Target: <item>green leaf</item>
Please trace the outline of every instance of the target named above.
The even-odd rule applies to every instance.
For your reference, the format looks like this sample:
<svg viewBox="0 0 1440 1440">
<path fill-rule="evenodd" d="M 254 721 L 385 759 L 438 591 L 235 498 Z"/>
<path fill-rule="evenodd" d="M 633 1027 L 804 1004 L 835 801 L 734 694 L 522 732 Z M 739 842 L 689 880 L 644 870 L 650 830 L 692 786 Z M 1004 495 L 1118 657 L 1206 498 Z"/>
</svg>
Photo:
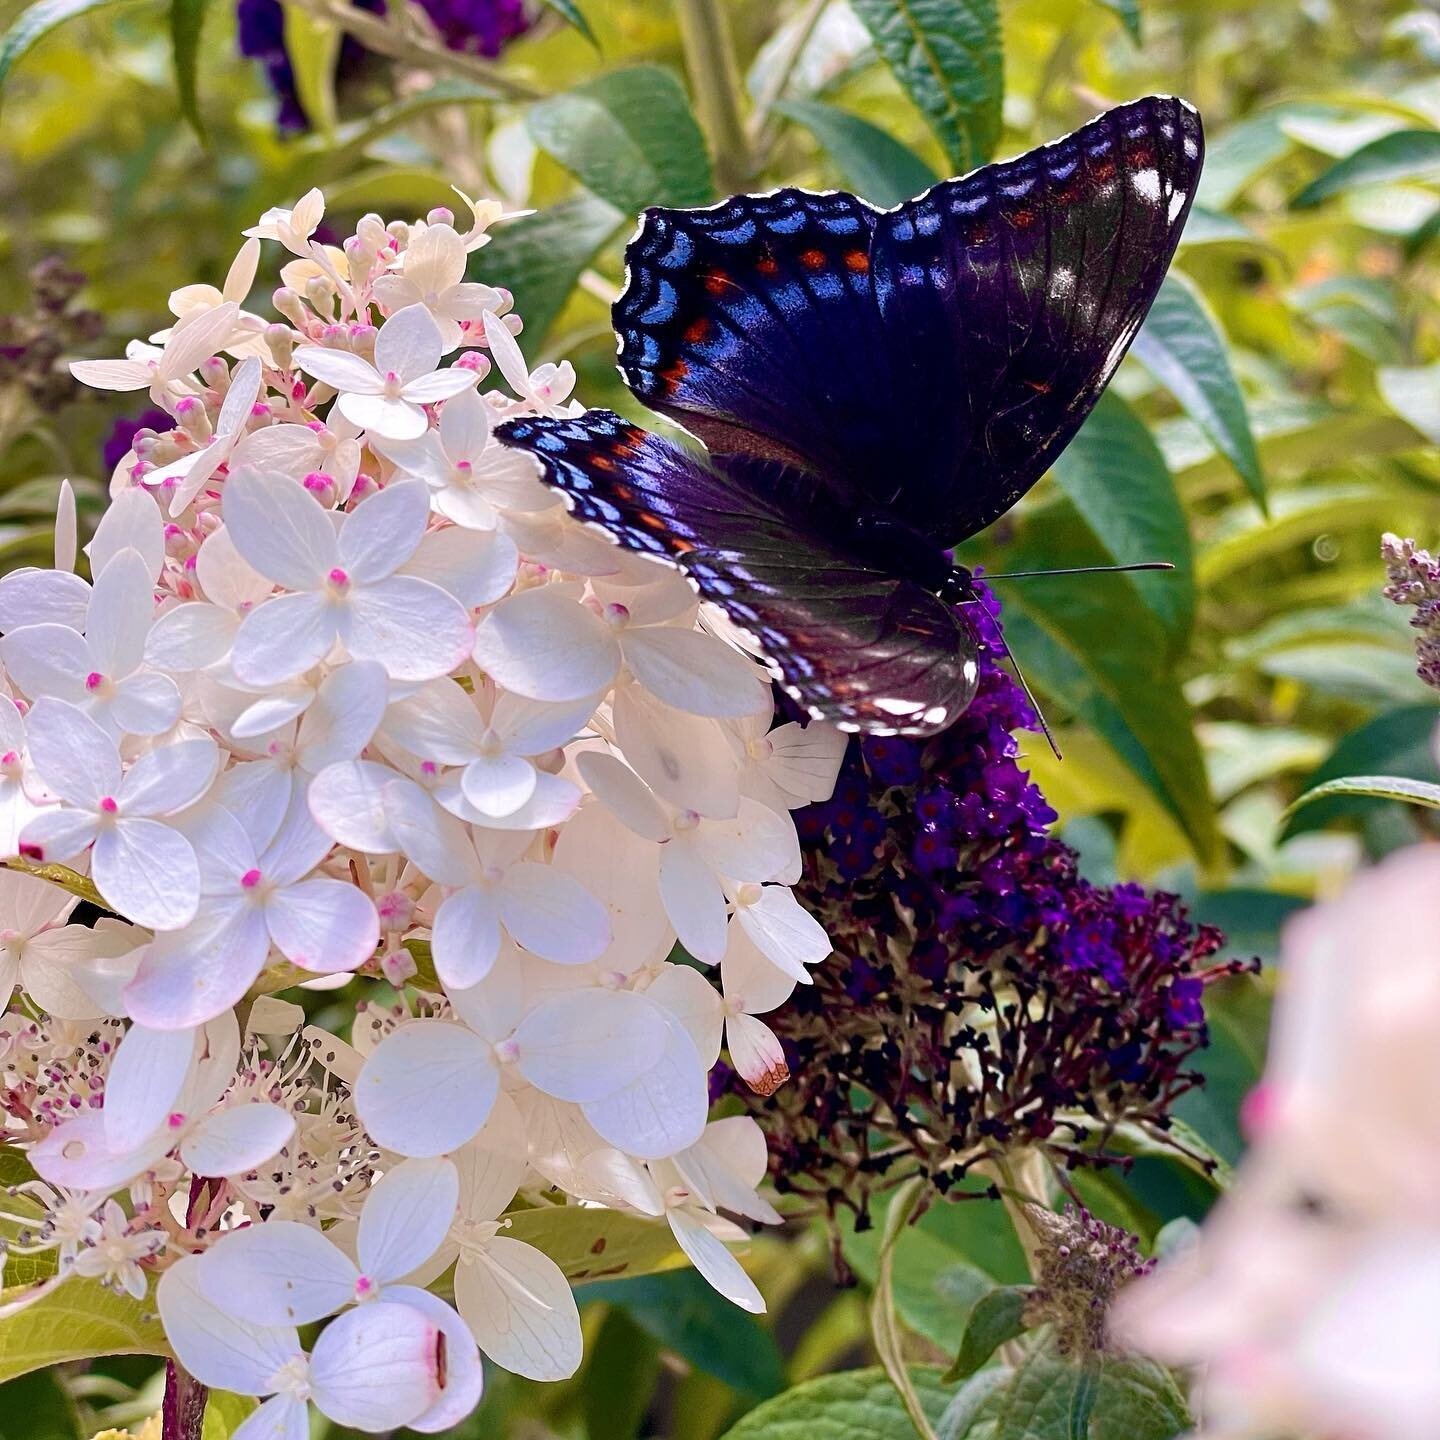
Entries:
<svg viewBox="0 0 1440 1440">
<path fill-rule="evenodd" d="M 1387 404 L 1435 444 L 1440 444 L 1440 361 L 1427 366 L 1415 367 L 1380 367 L 1376 373 L 1377 385 Z"/>
<path fill-rule="evenodd" d="M 1370 797 L 1333 795 L 1327 798 L 1314 795 L 1317 788 L 1335 779 L 1363 774 L 1383 774 L 1440 785 L 1440 770 L 1431 746 L 1440 715 L 1440 704 L 1422 703 L 1399 707 L 1378 716 L 1342 737 L 1328 757 L 1307 777 L 1304 789 L 1311 794 L 1301 814 L 1295 814 L 1282 832 L 1282 837 L 1321 829 L 1339 819 L 1362 816 L 1374 808 Z"/>
<path fill-rule="evenodd" d="M 577 1298 L 585 1305 L 601 1302 L 623 1309 L 633 1321 L 666 1348 L 741 1393 L 761 1400 L 778 1393 L 784 1386 L 783 1360 L 773 1336 L 752 1316 L 738 1311 L 692 1268 L 666 1274 L 583 1285 Z"/>
<path fill-rule="evenodd" d="M 574 0 L 541 0 L 544 4 L 562 17 L 571 27 L 575 29 L 599 51 L 600 45 L 589 22 Z"/>
<path fill-rule="evenodd" d="M 884 1370 L 877 1367 L 828 1375 L 798 1385 L 748 1412 L 721 1440 L 915 1440 L 915 1430 Z M 942 1383 L 938 1366 L 910 1366 L 909 1379 L 932 1426 L 939 1421 L 951 1394 Z"/>
<path fill-rule="evenodd" d="M 1360 186 L 1408 181 L 1440 181 L 1440 130 L 1402 130 L 1378 138 L 1332 165 L 1296 195 L 1291 203 L 1294 208 L 1308 208 L 1344 191 Z"/>
<path fill-rule="evenodd" d="M 1198 205 L 1192 207 L 1179 241 L 1180 248 L 1220 245 L 1242 245 L 1252 247 L 1263 247 L 1266 243 L 1240 220 L 1223 212 L 1207 209 Z"/>
<path fill-rule="evenodd" d="M 502 97 L 502 92 L 482 82 L 447 78 L 437 80 L 418 93 L 405 96 L 370 110 L 365 119 L 341 125 L 331 138 L 312 136 L 297 143 L 296 149 L 306 153 L 305 166 L 313 165 L 310 154 L 326 154 L 332 158 L 360 154 L 381 137 L 418 116 L 444 106 L 488 103 Z M 303 176 L 296 175 L 296 184 L 303 183 Z"/>
<path fill-rule="evenodd" d="M 1192 548 L 1187 521 L 1164 457 L 1143 423 L 1116 393 L 1106 393 L 1053 468 L 1054 478 L 1116 565 L 1163 560 L 1174 564 L 1174 572 L 1145 573 L 1116 577 L 1159 621 L 1169 636 L 1168 653 L 1175 655 L 1184 650 L 1194 621 L 1195 594 Z M 1017 591 L 1041 582 L 1016 581 Z"/>
<path fill-rule="evenodd" d="M 206 133 L 199 107 L 197 83 L 197 64 L 204 21 L 209 0 L 170 0 L 170 25 L 173 59 L 180 110 L 202 143 L 206 143 Z"/>
<path fill-rule="evenodd" d="M 1022 1281 L 1027 1273 L 1024 1256 L 1001 1203 L 987 1198 L 936 1201 L 916 1224 L 907 1227 L 897 1246 L 892 1260 L 892 1289 L 899 1314 L 909 1328 L 947 1353 L 959 1344 L 971 1306 L 1000 1281 Z M 881 1231 L 878 1226 L 858 1233 L 842 1218 L 842 1241 L 845 1259 L 864 1282 L 873 1288 L 878 1280 Z"/>
<path fill-rule="evenodd" d="M 660 1369 L 660 1357 L 654 1341 L 623 1311 L 613 1310 L 606 1317 L 593 1341 L 587 1344 L 586 1366 L 580 1390 L 580 1405 L 584 1418 L 586 1440 L 633 1440 L 643 1423 Z"/>
<path fill-rule="evenodd" d="M 549 1256 L 573 1282 L 647 1274 L 685 1263 L 668 1226 L 661 1220 L 642 1218 L 613 1210 L 576 1206 L 547 1206 L 508 1214 L 506 1235 L 536 1246 Z"/>
<path fill-rule="evenodd" d="M 860 117 L 832 105 L 812 100 L 794 100 L 776 104 L 775 111 L 809 130 L 833 162 L 847 187 L 879 207 L 892 207 L 936 184 L 937 176 L 917 154 L 883 130 Z"/>
<path fill-rule="evenodd" d="M 994 1366 L 983 1370 L 968 1379 L 950 1401 L 937 1426 L 937 1440 L 961 1440 L 967 1435 L 987 1402 L 994 1393 L 1009 1382 L 1012 1372 L 1008 1367 Z"/>
<path fill-rule="evenodd" d="M 56 1372 L 36 1371 L 0 1386 L 0 1440 L 79 1440 L 90 1432 L 88 1428 L 82 1431 L 78 1412 Z"/>
<path fill-rule="evenodd" d="M 335 71 L 343 36 L 338 26 L 317 18 L 293 4 L 284 7 L 284 43 L 294 74 L 297 93 L 301 108 L 312 126 L 326 137 L 333 136 L 336 125 Z"/>
<path fill-rule="evenodd" d="M 1006 638 L 1032 682 L 1066 706 L 1101 738 L 1145 786 L 1186 835 L 1197 854 L 1206 861 L 1217 854 L 1220 842 L 1203 757 L 1193 730 L 1193 715 L 1177 680 L 1162 664 L 1170 641 L 1149 612 L 1137 608 L 1124 577 L 1104 575 L 1020 581 L 1006 594 Z M 1013 560 L 1042 565 L 1097 563 L 1093 547 L 1059 556 L 1052 550 L 1011 551 Z"/>
<path fill-rule="evenodd" d="M 209 1391 L 204 1417 L 201 1440 L 228 1440 L 244 1421 L 259 1405 L 255 1398 L 213 1389 Z"/>
<path fill-rule="evenodd" d="M 150 1296 L 141 1301 L 111 1291 L 92 1278 L 71 1277 L 33 1303 L 0 1322 L 0 1380 L 6 1380 L 46 1366 L 104 1355 L 132 1354 L 165 1355 L 167 1344 Z M 20 1298 L 20 1288 L 0 1291 L 0 1306 Z"/>
<path fill-rule="evenodd" d="M 526 321 L 526 345 L 536 354 L 584 269 L 626 219 L 622 213 L 596 196 L 584 191 L 538 213 L 496 228 L 490 243 L 476 254 L 473 278 L 509 288 L 515 294 L 516 308 Z"/>
<path fill-rule="evenodd" d="M 598 197 L 628 214 L 651 205 L 690 207 L 706 204 L 714 198 L 714 184 L 705 142 L 682 85 L 669 70 L 646 64 L 610 72 L 571 91 L 531 105 L 526 119 L 532 139 Z"/>
<path fill-rule="evenodd" d="M 0 38 L 0 87 L 4 84 L 13 65 L 37 43 L 52 31 L 72 19 L 92 11 L 120 4 L 135 4 L 138 0 L 43 0 L 21 11 L 7 31 Z"/>
<path fill-rule="evenodd" d="M 1184 278 L 1173 272 L 1163 283 L 1156 300 L 1132 347 L 1132 353 L 1173 395 L 1220 452 L 1230 461 L 1263 512 L 1267 505 L 1265 485 L 1241 390 L 1230 366 L 1226 344 L 1218 328 L 1197 293 Z"/>
<path fill-rule="evenodd" d="M 952 1432 L 955 1440 L 1086 1440 L 1166 1440 L 1187 1431 L 1191 1423 L 1182 1394 L 1169 1374 L 1153 1362 L 1096 1357 L 1086 1365 L 1071 1364 L 1056 1355 L 1048 1346 L 1037 1347 L 1005 1380 L 991 1391 L 967 1430 Z"/>
<path fill-rule="evenodd" d="M 1205 162 L 1196 196 L 1197 205 L 1219 211 L 1225 211 L 1256 177 L 1291 151 L 1295 144 L 1280 126 L 1286 112 L 1277 109 L 1248 118 L 1224 130 L 1216 137 L 1207 139 Z"/>
<path fill-rule="evenodd" d="M 1139 0 L 1099 0 L 1100 4 L 1118 18 L 1131 40 L 1137 45 L 1142 44 L 1142 20 Z"/>
<path fill-rule="evenodd" d="M 1407 802 L 1433 809 L 1440 809 L 1440 784 L 1396 776 L 1347 776 L 1328 781 L 1300 795 L 1285 811 L 1287 816 L 1316 800 L 1334 796 L 1358 796 Z"/>
<path fill-rule="evenodd" d="M 963 1338 L 954 1362 L 944 1377 L 945 1381 L 956 1381 L 968 1378 L 981 1368 L 1001 1345 L 1025 1332 L 1025 1312 L 1031 1291 L 1025 1287 L 1001 1287 L 988 1292 L 977 1300 L 969 1313 Z"/>
<path fill-rule="evenodd" d="M 934 130 L 957 172 L 966 171 L 990 159 L 1002 131 L 1003 57 L 997 0 L 852 0 L 852 8 L 870 33 L 881 56 Z"/>
</svg>

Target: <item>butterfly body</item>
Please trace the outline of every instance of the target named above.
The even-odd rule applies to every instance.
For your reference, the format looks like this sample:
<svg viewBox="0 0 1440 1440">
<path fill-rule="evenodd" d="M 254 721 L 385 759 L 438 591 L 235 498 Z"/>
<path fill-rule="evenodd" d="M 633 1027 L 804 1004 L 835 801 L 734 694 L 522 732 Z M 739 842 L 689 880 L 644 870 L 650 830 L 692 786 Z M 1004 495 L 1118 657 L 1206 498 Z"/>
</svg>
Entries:
<svg viewBox="0 0 1440 1440">
<path fill-rule="evenodd" d="M 978 647 L 962 608 L 973 596 L 968 570 L 951 565 L 948 550 L 1006 512 L 1041 476 L 1088 415 L 1150 307 L 1182 228 L 1201 165 L 1200 118 L 1183 101 L 1153 97 L 1116 108 L 1061 141 L 947 182 L 888 212 L 844 193 L 789 189 L 731 199 L 703 210 L 647 210 L 626 252 L 627 284 L 614 309 L 620 372 L 637 398 L 697 435 L 709 452 L 701 456 L 603 411 L 571 419 L 522 419 L 500 428 L 501 440 L 532 452 L 578 517 L 628 548 L 679 567 L 748 637 L 780 682 L 816 716 L 867 733 L 933 734 L 974 698 Z"/>
</svg>

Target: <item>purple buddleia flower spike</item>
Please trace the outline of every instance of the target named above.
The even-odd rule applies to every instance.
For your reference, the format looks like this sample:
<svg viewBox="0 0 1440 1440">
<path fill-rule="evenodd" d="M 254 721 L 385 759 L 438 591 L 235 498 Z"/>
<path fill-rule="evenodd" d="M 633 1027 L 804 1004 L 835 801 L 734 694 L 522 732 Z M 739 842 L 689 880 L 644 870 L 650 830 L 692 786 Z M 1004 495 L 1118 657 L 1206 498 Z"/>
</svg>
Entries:
<svg viewBox="0 0 1440 1440">
<path fill-rule="evenodd" d="M 1063 1166 L 1118 1160 L 1106 1143 L 1119 1125 L 1139 1125 L 1163 1138 L 1172 1104 L 1200 1079 L 1185 1064 L 1207 1039 L 1201 997 L 1205 984 L 1247 966 L 1211 960 L 1223 942 L 1216 929 L 1192 924 L 1177 897 L 1133 885 L 1097 886 L 1079 876 L 1075 853 L 1049 832 L 1057 816 L 1024 768 L 1017 734 L 1038 723 L 1022 691 L 1000 663 L 999 605 L 984 586 L 969 613 L 982 641 L 980 691 L 954 726 L 930 740 L 869 737 L 852 742 L 832 799 L 797 813 L 806 869 L 796 894 L 826 927 L 838 951 L 770 1020 L 785 1049 L 792 1081 L 753 1112 L 770 1137 L 773 1176 L 780 1189 L 810 1196 L 832 1214 L 845 1205 L 865 1224 L 869 1194 L 917 1171 L 948 1192 L 975 1163 L 1018 1147 L 1040 1147 Z"/>
</svg>

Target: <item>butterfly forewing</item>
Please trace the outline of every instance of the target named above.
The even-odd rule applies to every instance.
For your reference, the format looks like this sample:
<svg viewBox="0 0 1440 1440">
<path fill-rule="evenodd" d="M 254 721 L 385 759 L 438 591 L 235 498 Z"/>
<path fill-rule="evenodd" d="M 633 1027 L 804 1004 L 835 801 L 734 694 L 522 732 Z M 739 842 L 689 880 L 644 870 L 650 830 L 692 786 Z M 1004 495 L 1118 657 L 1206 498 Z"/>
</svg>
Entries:
<svg viewBox="0 0 1440 1440">
<path fill-rule="evenodd" d="M 536 455 L 547 482 L 563 493 L 573 513 L 627 548 L 674 565 L 742 631 L 787 691 L 816 717 L 870 733 L 934 733 L 955 718 L 972 699 L 977 679 L 976 642 L 965 621 L 920 587 L 867 565 L 823 539 L 822 523 L 793 498 L 804 482 L 777 463 L 736 456 L 707 461 L 604 410 L 571 419 L 529 418 L 509 422 L 497 431 L 503 442 Z"/>
<path fill-rule="evenodd" d="M 627 252 L 628 285 L 614 308 L 621 372 L 640 400 L 691 428 L 711 449 L 783 458 L 810 471 L 837 507 L 889 511 L 940 544 L 951 545 L 1003 514 L 1041 476 L 1093 407 L 1154 299 L 1183 227 L 1202 162 L 1199 116 L 1181 100 L 1151 97 L 1119 107 L 1058 142 L 948 182 L 883 215 L 850 195 L 787 191 L 734 198 L 705 211 L 649 210 Z"/>
<path fill-rule="evenodd" d="M 883 323 L 888 370 L 912 422 L 896 426 L 891 459 L 897 481 L 888 502 L 896 514 L 947 547 L 978 531 L 1003 514 L 1038 480 L 1088 416 L 1138 330 L 1160 286 L 1189 210 L 1203 156 L 1199 116 L 1181 100 L 1153 97 L 1114 109 L 1061 141 L 942 184 L 879 219 L 871 249 L 872 280 Z"/>
</svg>

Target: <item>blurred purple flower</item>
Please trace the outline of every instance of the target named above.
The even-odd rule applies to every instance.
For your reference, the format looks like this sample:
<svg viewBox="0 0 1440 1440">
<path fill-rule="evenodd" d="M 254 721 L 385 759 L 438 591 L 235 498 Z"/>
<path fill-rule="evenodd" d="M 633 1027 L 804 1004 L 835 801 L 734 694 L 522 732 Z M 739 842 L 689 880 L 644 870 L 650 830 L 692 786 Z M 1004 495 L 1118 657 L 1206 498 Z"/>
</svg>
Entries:
<svg viewBox="0 0 1440 1440">
<path fill-rule="evenodd" d="M 143 429 L 157 434 L 166 432 L 174 428 L 176 421 L 165 411 L 152 407 L 135 417 L 123 416 L 116 419 L 102 446 L 102 474 L 108 477 L 133 446 L 136 437 Z"/>
</svg>

